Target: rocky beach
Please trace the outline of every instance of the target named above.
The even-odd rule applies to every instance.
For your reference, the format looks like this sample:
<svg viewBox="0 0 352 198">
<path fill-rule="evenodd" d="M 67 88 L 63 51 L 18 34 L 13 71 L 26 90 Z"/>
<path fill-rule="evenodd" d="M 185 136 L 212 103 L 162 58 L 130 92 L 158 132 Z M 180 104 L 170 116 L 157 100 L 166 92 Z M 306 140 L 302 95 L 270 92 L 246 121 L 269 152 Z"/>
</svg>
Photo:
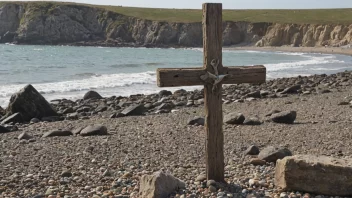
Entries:
<svg viewBox="0 0 352 198">
<path fill-rule="evenodd" d="M 225 176 L 227 185 L 205 180 L 205 144 L 203 92 L 199 90 L 189 92 L 180 90 L 174 92 L 164 91 L 150 95 L 135 95 L 128 97 L 115 97 L 103 98 L 96 92 L 90 91 L 78 101 L 62 100 L 50 101 L 50 107 L 32 86 L 28 86 L 11 99 L 9 107 L 0 114 L 3 114 L 0 137 L 1 146 L 0 167 L 0 192 L 2 197 L 136 197 L 142 196 L 146 187 L 146 177 L 157 171 L 164 171 L 158 174 L 170 174 L 183 181 L 166 197 L 328 197 L 340 189 L 333 189 L 327 194 L 318 194 L 294 189 L 282 190 L 275 181 L 275 161 L 286 156 L 303 154 L 315 156 L 328 156 L 343 160 L 351 159 L 351 100 L 352 72 L 347 71 L 338 74 L 274 79 L 260 85 L 235 85 L 223 86 Z M 30 117 L 33 110 L 29 101 L 18 103 L 23 98 L 35 98 L 38 112 L 50 112 L 51 107 L 54 112 L 47 116 Z M 314 185 L 319 186 L 323 178 L 314 178 Z M 17 110 L 22 111 L 20 116 L 12 111 Z"/>
</svg>

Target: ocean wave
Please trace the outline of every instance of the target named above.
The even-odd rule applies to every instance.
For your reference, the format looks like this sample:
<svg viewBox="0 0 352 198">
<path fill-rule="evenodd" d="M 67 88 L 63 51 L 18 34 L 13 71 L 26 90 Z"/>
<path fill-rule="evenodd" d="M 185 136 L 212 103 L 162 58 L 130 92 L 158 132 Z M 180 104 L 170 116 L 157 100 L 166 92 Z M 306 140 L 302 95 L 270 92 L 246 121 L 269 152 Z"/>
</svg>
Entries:
<svg viewBox="0 0 352 198">
<path fill-rule="evenodd" d="M 280 63 L 270 64 L 265 64 L 264 66 L 270 71 L 276 71 L 290 69 L 303 68 L 304 66 L 311 65 L 332 64 L 330 63 L 343 63 L 345 62 L 340 60 L 334 59 L 337 57 L 333 56 L 326 56 L 320 57 L 306 56 L 309 57 L 309 60 L 304 60 L 293 62 Z"/>
<path fill-rule="evenodd" d="M 93 73 L 86 72 L 88 73 L 80 73 L 72 75 L 74 77 L 91 77 L 95 76 L 96 77 L 101 76 L 101 75 Z"/>
<path fill-rule="evenodd" d="M 117 64 L 111 65 L 108 67 L 115 68 L 119 68 L 124 66 L 127 67 L 138 67 L 142 65 L 140 64 L 136 64 L 132 63 L 134 64 L 130 63 L 132 64 Z"/>
<path fill-rule="evenodd" d="M 130 73 L 110 74 L 98 76 L 92 76 L 88 78 L 79 80 L 64 81 L 60 82 L 44 83 L 32 84 L 39 92 L 47 94 L 57 93 L 74 92 L 95 89 L 113 88 L 122 87 L 127 87 L 132 85 L 145 84 L 156 84 L 155 72 L 145 72 L 143 73 Z M 13 84 L 9 85 L 0 85 L 0 97 L 8 97 L 23 88 L 27 84 Z"/>
</svg>

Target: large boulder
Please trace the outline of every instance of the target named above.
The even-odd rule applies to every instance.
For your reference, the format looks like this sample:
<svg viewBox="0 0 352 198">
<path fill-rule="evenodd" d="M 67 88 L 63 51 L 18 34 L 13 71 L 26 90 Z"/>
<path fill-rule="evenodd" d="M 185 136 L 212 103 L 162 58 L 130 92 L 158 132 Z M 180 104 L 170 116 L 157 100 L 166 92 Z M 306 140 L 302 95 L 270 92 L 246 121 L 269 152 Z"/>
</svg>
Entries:
<svg viewBox="0 0 352 198">
<path fill-rule="evenodd" d="M 58 116 L 58 114 L 40 93 L 31 85 L 28 85 L 15 94 L 11 96 L 10 102 L 6 110 L 6 114 L 7 116 L 12 115 L 16 113 L 20 113 L 22 118 L 22 121 L 29 121 L 33 118 L 37 118 L 41 119 L 42 117 L 53 116 Z"/>
<path fill-rule="evenodd" d="M 286 157 L 283 159 L 277 161 L 275 175 L 276 186 L 284 190 L 288 190 L 308 192 L 320 195 L 339 196 L 352 196 L 352 181 L 350 176 L 352 175 L 352 159 L 337 159 L 325 156 L 299 155 L 297 156 Z"/>
<path fill-rule="evenodd" d="M 140 180 L 140 197 L 147 198 L 163 198 L 167 197 L 176 190 L 185 188 L 185 183 L 178 179 L 174 177 L 170 174 L 162 172 L 157 172 L 152 175 L 143 175 Z"/>
</svg>

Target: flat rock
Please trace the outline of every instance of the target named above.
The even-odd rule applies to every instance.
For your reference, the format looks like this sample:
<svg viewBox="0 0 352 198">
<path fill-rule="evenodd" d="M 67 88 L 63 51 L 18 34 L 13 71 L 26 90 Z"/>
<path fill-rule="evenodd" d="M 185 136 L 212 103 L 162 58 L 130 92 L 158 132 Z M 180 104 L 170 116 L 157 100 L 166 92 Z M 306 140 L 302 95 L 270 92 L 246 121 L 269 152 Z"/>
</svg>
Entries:
<svg viewBox="0 0 352 198">
<path fill-rule="evenodd" d="M 283 112 L 272 114 L 270 118 L 272 122 L 278 123 L 293 124 L 295 120 L 297 115 L 296 111 L 283 111 Z"/>
<path fill-rule="evenodd" d="M 20 113 L 22 117 L 22 121 L 26 122 L 31 120 L 31 119 L 35 117 L 40 119 L 43 117 L 53 116 L 57 116 L 58 114 L 57 113 L 41 94 L 31 85 L 27 85 L 22 89 L 18 92 L 11 96 L 10 102 L 6 110 L 6 115 L 11 115 L 15 113 Z"/>
<path fill-rule="evenodd" d="M 25 132 L 21 133 L 18 137 L 19 140 L 25 139 L 23 140 L 28 140 L 33 138 L 34 137 Z"/>
<path fill-rule="evenodd" d="M 5 133 L 12 132 L 7 128 L 5 127 L 0 125 L 0 135 L 1 133 Z"/>
<path fill-rule="evenodd" d="M 340 159 L 323 156 L 301 155 L 286 157 L 283 159 L 277 161 L 275 173 L 275 182 L 276 186 L 285 190 L 289 189 L 290 190 L 307 192 L 320 195 L 339 196 L 352 196 L 352 179 L 348 176 L 352 175 L 352 159 Z"/>
<path fill-rule="evenodd" d="M 71 132 L 75 135 L 79 135 L 81 132 L 85 127 L 77 127 L 79 128 L 76 128 Z"/>
<path fill-rule="evenodd" d="M 245 125 L 260 125 L 263 123 L 258 119 L 260 118 L 254 117 L 249 117 L 251 118 L 246 118 L 243 123 Z"/>
<path fill-rule="evenodd" d="M 262 166 L 266 164 L 266 161 L 262 160 L 258 158 L 254 158 L 250 160 L 250 164 L 254 165 L 255 166 Z"/>
<path fill-rule="evenodd" d="M 123 110 L 124 111 L 120 112 L 126 116 L 133 116 L 144 115 L 145 111 L 144 105 L 140 104 L 136 104 L 138 105 L 132 105 L 129 107 Z"/>
<path fill-rule="evenodd" d="M 299 89 L 300 90 L 301 89 L 301 85 L 299 83 L 298 85 L 294 85 L 285 89 L 280 93 L 282 94 L 286 94 L 297 93 Z"/>
<path fill-rule="evenodd" d="M 169 196 L 170 194 L 179 189 L 184 189 L 186 186 L 186 184 L 180 180 L 171 175 L 167 173 L 161 172 L 157 172 L 152 175 L 143 175 L 140 180 L 140 197 L 147 198 L 164 198 Z"/>
<path fill-rule="evenodd" d="M 231 113 L 224 116 L 224 123 L 229 124 L 243 124 L 243 123 L 245 119 L 244 115 L 241 113 Z"/>
<path fill-rule="evenodd" d="M 192 119 L 191 118 L 188 122 L 188 125 L 199 125 L 204 126 L 205 124 L 205 119 L 201 117 L 196 117 Z"/>
<path fill-rule="evenodd" d="M 51 131 L 44 133 L 42 137 L 49 137 L 64 136 L 70 136 L 74 134 L 70 131 L 66 130 L 54 130 L 52 131 Z"/>
<path fill-rule="evenodd" d="M 290 150 L 286 148 L 277 148 L 272 146 L 268 146 L 261 151 L 260 152 L 258 156 L 258 158 L 267 162 L 276 162 L 278 159 L 282 159 L 287 156 L 291 156 L 292 154 Z"/>
<path fill-rule="evenodd" d="M 19 123 L 23 121 L 22 117 L 20 113 L 15 113 L 7 117 L 3 120 L 2 120 L 1 124 L 14 123 Z"/>
<path fill-rule="evenodd" d="M 247 155 L 258 155 L 260 151 L 258 147 L 254 145 L 253 145 L 249 147 L 248 147 L 244 153 Z"/>
<path fill-rule="evenodd" d="M 84 100 L 93 99 L 101 99 L 103 98 L 100 94 L 95 91 L 88 91 L 83 97 Z"/>
<path fill-rule="evenodd" d="M 108 135 L 107 128 L 107 127 L 100 125 L 93 125 L 95 126 L 90 125 L 83 129 L 80 133 L 81 136 L 86 136 L 103 135 Z"/>
</svg>

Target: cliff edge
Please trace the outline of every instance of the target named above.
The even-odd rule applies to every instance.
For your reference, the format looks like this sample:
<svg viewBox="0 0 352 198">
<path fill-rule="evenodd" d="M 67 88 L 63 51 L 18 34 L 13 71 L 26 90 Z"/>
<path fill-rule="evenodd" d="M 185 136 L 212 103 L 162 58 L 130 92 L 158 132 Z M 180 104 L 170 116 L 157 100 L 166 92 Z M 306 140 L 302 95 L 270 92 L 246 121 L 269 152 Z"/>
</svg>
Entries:
<svg viewBox="0 0 352 198">
<path fill-rule="evenodd" d="M 56 3 L 48 2 L 41 3 L 37 2 L 33 3 L 15 3 L 7 2 L 0 4 L 0 43 L 36 44 L 51 45 L 63 44 L 72 45 L 96 45 L 113 46 L 188 47 L 198 47 L 202 46 L 202 26 L 200 22 L 191 22 L 189 23 L 156 21 L 123 15 L 116 12 L 99 7 L 88 6 L 90 5 Z M 334 25 L 302 24 L 285 24 L 265 22 L 241 22 L 227 21 L 223 23 L 223 46 L 242 45 L 271 46 L 293 45 L 291 46 L 338 46 L 350 44 L 352 41 L 352 25 Z"/>
</svg>

